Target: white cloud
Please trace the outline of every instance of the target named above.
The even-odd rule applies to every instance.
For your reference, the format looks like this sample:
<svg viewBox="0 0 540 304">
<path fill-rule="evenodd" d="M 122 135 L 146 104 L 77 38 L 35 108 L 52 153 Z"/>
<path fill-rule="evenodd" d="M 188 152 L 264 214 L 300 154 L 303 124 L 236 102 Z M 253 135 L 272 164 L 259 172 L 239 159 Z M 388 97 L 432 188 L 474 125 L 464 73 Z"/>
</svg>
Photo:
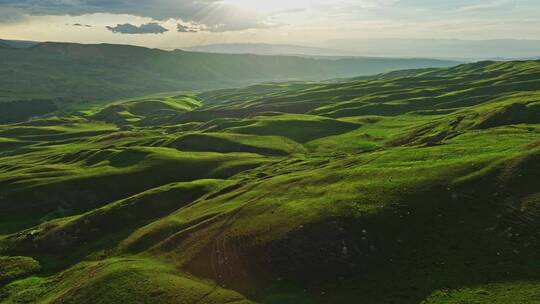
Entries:
<svg viewBox="0 0 540 304">
<path fill-rule="evenodd" d="M 495 1 L 489 1 L 481 3 L 477 3 L 470 5 L 466 5 L 459 8 L 455 10 L 455 12 L 460 13 L 471 12 L 480 11 L 499 8 L 510 4 L 512 4 L 516 1 L 510 0 L 497 0 Z"/>
<path fill-rule="evenodd" d="M 37 40 L 64 40 L 84 42 L 97 42 L 124 43 L 171 48 L 197 44 L 236 42 L 252 42 L 285 43 L 314 45 L 323 41 L 335 39 L 384 38 L 455 38 L 480 39 L 514 37 L 534 39 L 540 37 L 540 30 L 536 21 L 540 15 L 540 2 L 534 0 L 335 0 L 190 0 L 0 0 L 0 31 L 4 37 Z M 107 30 L 106 26 L 126 23 L 139 26 L 143 24 L 156 23 L 169 30 L 161 35 L 116 35 Z M 90 28 L 68 26 L 76 23 L 94 25 Z"/>
</svg>

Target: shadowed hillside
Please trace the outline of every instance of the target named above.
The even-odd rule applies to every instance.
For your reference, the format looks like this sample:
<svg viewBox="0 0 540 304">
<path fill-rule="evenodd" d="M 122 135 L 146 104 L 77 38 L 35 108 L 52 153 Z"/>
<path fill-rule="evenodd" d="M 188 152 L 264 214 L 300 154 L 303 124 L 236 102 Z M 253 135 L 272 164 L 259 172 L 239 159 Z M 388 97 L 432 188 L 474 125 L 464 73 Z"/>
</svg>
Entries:
<svg viewBox="0 0 540 304">
<path fill-rule="evenodd" d="M 0 265 L 9 271 L 0 271 L 0 301 L 8 303 L 280 303 L 398 303 L 402 304 L 487 303 L 537 303 L 540 290 L 540 61 L 483 62 L 442 69 L 410 70 L 332 82 L 289 81 L 199 93 L 153 96 L 84 105 L 43 119 L 0 125 Z M 104 53 L 54 47 L 46 52 L 65 52 L 68 56 L 98 58 Z"/>
<path fill-rule="evenodd" d="M 369 75 L 399 69 L 454 66 L 458 62 L 427 59 L 355 58 L 337 60 L 329 59 L 313 59 L 285 56 L 232 55 L 188 52 L 179 50 L 168 51 L 131 46 L 106 44 L 92 45 L 47 42 L 34 45 L 28 48 L 0 48 L 0 100 L 24 99 L 47 96 L 52 98 L 62 97 L 74 100 L 94 100 L 130 97 L 157 92 L 221 88 L 238 86 L 273 80 L 318 80 L 359 75 Z"/>
</svg>

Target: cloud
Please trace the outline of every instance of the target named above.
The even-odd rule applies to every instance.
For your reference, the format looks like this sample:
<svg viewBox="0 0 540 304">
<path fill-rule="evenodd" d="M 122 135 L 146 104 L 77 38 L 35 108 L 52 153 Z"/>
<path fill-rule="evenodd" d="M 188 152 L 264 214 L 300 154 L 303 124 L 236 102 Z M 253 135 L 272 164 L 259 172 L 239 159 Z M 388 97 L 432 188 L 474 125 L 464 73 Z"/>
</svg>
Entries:
<svg viewBox="0 0 540 304">
<path fill-rule="evenodd" d="M 495 1 L 492 1 L 463 6 L 457 9 L 456 12 L 461 13 L 470 12 L 474 12 L 487 10 L 500 8 L 504 6 L 513 4 L 513 1 L 509 0 L 499 0 Z"/>
<path fill-rule="evenodd" d="M 194 25 L 186 25 L 178 23 L 177 26 L 177 32 L 184 33 L 196 33 L 201 31 L 202 29 L 201 27 Z"/>
<path fill-rule="evenodd" d="M 73 24 L 73 26 L 80 27 L 92 27 L 92 25 L 78 23 L 74 23 L 76 24 Z"/>
<path fill-rule="evenodd" d="M 113 27 L 107 26 L 106 28 L 114 33 L 127 34 L 161 34 L 166 32 L 169 30 L 156 23 L 152 22 L 138 26 L 128 23 L 123 24 L 119 24 Z"/>
<path fill-rule="evenodd" d="M 119 20 L 113 23 L 123 23 L 132 21 L 122 14 L 146 18 L 162 24 L 174 20 L 189 28 L 176 28 L 181 32 L 192 32 L 193 28 L 186 25 L 191 23 L 204 25 L 206 29 L 198 31 L 220 32 L 279 27 L 278 26 L 302 23 L 313 24 L 316 19 L 332 24 L 348 22 L 352 25 L 366 19 L 379 20 L 384 19 L 425 21 L 449 17 L 458 18 L 464 15 L 475 19 L 484 18 L 505 17 L 509 15 L 509 10 L 513 5 L 513 16 L 527 16 L 531 17 L 539 11 L 539 0 L 453 0 L 449 1 L 437 0 L 338 0 L 332 1 L 320 0 L 174 0 L 0 0 L 0 22 L 23 20 L 28 16 L 44 15 L 63 16 L 78 16 L 97 13 L 118 15 Z M 499 3 L 510 3 L 505 6 Z"/>
<path fill-rule="evenodd" d="M 2 4 L 2 0 L 0 0 L 0 23 L 13 23 L 22 21 L 26 19 L 24 14 L 19 10 L 14 8 L 8 7 L 2 7 L 1 4 Z"/>
<path fill-rule="evenodd" d="M 123 14 L 149 18 L 159 21 L 163 21 L 171 19 L 206 25 L 209 31 L 220 28 L 219 31 L 228 30 L 241 30 L 255 28 L 259 28 L 261 24 L 268 16 L 257 14 L 246 14 L 241 8 L 230 5 L 222 0 L 105 0 L 0 0 L 0 22 L 6 22 L 10 15 L 14 16 L 15 12 L 19 15 L 41 16 L 46 15 L 61 16 L 66 15 L 77 16 L 96 13 Z M 9 9 L 11 14 L 1 14 Z"/>
</svg>

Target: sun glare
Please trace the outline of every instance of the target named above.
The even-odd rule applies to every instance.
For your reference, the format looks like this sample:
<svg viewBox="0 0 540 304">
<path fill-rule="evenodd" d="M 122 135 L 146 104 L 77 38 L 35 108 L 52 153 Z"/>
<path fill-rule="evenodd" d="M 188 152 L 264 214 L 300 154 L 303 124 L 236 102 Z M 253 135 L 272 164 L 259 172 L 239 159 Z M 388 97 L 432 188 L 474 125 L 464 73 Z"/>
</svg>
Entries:
<svg viewBox="0 0 540 304">
<path fill-rule="evenodd" d="M 275 12 L 303 8 L 307 7 L 307 0 L 223 0 L 222 4 L 237 7 L 243 9 L 256 11 L 263 12 Z"/>
</svg>

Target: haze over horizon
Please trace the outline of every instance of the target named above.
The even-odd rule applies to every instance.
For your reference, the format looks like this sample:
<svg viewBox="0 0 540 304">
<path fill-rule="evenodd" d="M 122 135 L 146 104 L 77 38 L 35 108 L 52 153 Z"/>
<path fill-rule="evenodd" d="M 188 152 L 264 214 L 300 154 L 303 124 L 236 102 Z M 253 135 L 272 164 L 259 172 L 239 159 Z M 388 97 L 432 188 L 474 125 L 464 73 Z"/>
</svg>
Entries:
<svg viewBox="0 0 540 304">
<path fill-rule="evenodd" d="M 172 49 L 212 44 L 243 43 L 289 44 L 332 49 L 357 55 L 445 57 L 465 58 L 514 57 L 540 56 L 540 3 L 532 0 L 492 0 L 454 1 L 450 2 L 417 0 L 363 0 L 359 1 L 343 0 L 329 2 L 318 0 L 298 0 L 265 2 L 242 0 L 222 0 L 202 1 L 188 0 L 116 1 L 64 0 L 60 1 L 0 0 L 0 38 L 22 40 L 128 44 L 155 48 Z M 507 39 L 517 42 L 509 49 Z"/>
</svg>

